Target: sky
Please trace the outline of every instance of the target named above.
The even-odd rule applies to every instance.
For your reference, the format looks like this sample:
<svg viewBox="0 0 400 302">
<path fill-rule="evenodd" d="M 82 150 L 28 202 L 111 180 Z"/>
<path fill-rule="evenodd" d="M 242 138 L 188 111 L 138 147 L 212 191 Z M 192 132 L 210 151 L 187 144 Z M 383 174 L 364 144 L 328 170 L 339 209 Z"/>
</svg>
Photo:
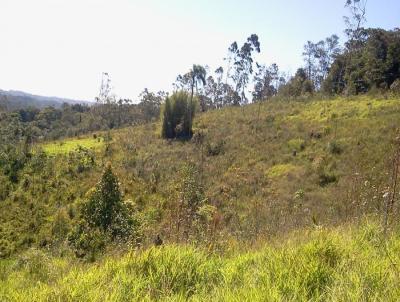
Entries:
<svg viewBox="0 0 400 302">
<path fill-rule="evenodd" d="M 223 64 L 229 45 L 235 40 L 240 45 L 253 33 L 258 34 L 261 45 L 261 53 L 256 57 L 257 62 L 267 64 L 277 63 L 282 71 L 293 73 L 303 64 L 301 55 L 303 47 L 307 40 L 316 42 L 336 33 L 344 40 L 344 28 L 343 15 L 347 14 L 343 0 L 237 0 L 76 0 L 0 0 L 0 90 L 20 90 L 39 95 L 54 96 L 91 101 L 98 95 L 102 72 L 109 72 L 114 92 L 118 97 L 136 100 L 143 89 L 170 91 L 177 75 L 187 72 L 193 64 L 209 65 L 211 72 Z M 367 0 L 367 26 L 388 29 L 400 27 L 400 0 Z"/>
</svg>

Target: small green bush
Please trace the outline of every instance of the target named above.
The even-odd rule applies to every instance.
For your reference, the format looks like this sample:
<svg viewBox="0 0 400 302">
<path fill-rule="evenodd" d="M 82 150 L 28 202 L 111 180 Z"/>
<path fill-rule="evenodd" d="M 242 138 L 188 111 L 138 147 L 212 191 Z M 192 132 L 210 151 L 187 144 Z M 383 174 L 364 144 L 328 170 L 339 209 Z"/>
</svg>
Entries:
<svg viewBox="0 0 400 302">
<path fill-rule="evenodd" d="M 0 239 L 0 259 L 9 257 L 12 253 L 14 249 L 13 244 L 8 241 L 9 240 L 4 239 Z"/>
<path fill-rule="evenodd" d="M 328 185 L 337 181 L 337 177 L 336 174 L 330 171 L 328 171 L 324 170 L 320 172 L 319 177 L 319 185 L 323 187 Z"/>
<path fill-rule="evenodd" d="M 68 240 L 74 252 L 76 257 L 81 258 L 86 258 L 91 261 L 93 261 L 97 255 L 103 251 L 106 245 L 107 241 L 106 234 L 99 229 L 88 225 L 85 221 L 80 221 L 75 227 L 68 235 Z"/>
<path fill-rule="evenodd" d="M 212 143 L 208 142 L 206 148 L 208 157 L 209 156 L 216 156 L 222 154 L 223 154 L 224 150 L 225 142 L 224 140 L 220 140 L 216 143 Z"/>
<path fill-rule="evenodd" d="M 338 155 L 342 153 L 343 152 L 343 148 L 341 144 L 337 141 L 332 141 L 328 143 L 328 150 L 331 154 L 335 154 Z"/>
</svg>

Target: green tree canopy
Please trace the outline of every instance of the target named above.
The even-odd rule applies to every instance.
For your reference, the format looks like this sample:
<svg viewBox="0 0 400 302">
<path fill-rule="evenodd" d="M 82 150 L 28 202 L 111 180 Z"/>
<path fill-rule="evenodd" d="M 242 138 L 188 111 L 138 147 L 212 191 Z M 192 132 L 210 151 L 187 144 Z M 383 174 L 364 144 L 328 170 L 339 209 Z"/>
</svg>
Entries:
<svg viewBox="0 0 400 302">
<path fill-rule="evenodd" d="M 132 219 L 129 216 L 127 207 L 123 201 L 119 187 L 119 183 L 117 177 L 112 171 L 111 164 L 107 164 L 101 179 L 94 189 L 91 193 L 87 201 L 83 206 L 82 211 L 82 217 L 87 222 L 90 227 L 98 228 L 104 232 L 108 232 L 113 236 L 124 237 L 129 235 L 130 229 L 133 223 Z"/>
</svg>

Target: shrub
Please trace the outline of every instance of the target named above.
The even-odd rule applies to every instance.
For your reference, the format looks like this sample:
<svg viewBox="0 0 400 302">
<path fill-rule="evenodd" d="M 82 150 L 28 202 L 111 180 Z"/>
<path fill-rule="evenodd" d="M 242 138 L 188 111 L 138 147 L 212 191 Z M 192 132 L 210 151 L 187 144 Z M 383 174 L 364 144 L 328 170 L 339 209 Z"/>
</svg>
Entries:
<svg viewBox="0 0 400 302">
<path fill-rule="evenodd" d="M 161 136 L 164 138 L 190 138 L 193 134 L 192 130 L 192 126 L 193 120 L 195 113 L 195 102 L 190 103 L 190 98 L 188 94 L 183 91 L 176 92 L 170 97 L 166 97 L 163 113 L 163 119 Z"/>
<path fill-rule="evenodd" d="M 338 155 L 342 153 L 343 152 L 343 148 L 339 142 L 337 141 L 330 141 L 328 145 L 328 151 L 332 154 L 338 154 Z"/>
<path fill-rule="evenodd" d="M 90 260 L 94 260 L 97 254 L 101 252 L 104 248 L 106 244 L 107 240 L 105 234 L 98 228 L 93 227 L 89 225 L 85 220 L 81 220 L 75 227 L 72 231 L 68 236 L 68 240 L 74 252 L 76 257 L 81 258 L 86 257 Z"/>
<path fill-rule="evenodd" d="M 12 185 L 10 181 L 7 177 L 0 174 L 0 181 L 1 185 L 0 188 L 0 201 L 5 200 L 8 196 L 9 194 L 12 190 Z"/>
<path fill-rule="evenodd" d="M 85 171 L 90 170 L 95 164 L 95 156 L 93 151 L 87 148 L 83 147 L 79 145 L 74 151 L 69 153 L 69 163 L 72 169 L 76 169 L 76 173 L 81 173 Z"/>
<path fill-rule="evenodd" d="M 326 171 L 324 170 L 319 173 L 319 185 L 323 187 L 324 186 L 329 185 L 327 184 L 333 183 L 337 181 L 337 177 L 333 172 L 329 171 Z"/>
<path fill-rule="evenodd" d="M 81 207 L 81 219 L 80 221 L 69 237 L 69 241 L 74 248 L 78 256 L 85 256 L 88 251 L 92 256 L 97 249 L 104 247 L 107 238 L 111 241 L 125 241 L 136 235 L 133 228 L 137 227 L 137 223 L 130 214 L 130 208 L 122 200 L 122 196 L 119 187 L 118 179 L 112 171 L 111 165 L 108 163 L 100 181 L 90 193 L 88 198 Z"/>
<path fill-rule="evenodd" d="M 221 140 L 216 143 L 212 143 L 208 142 L 207 145 L 207 155 L 210 156 L 216 156 L 222 154 L 223 154 L 225 142 L 224 140 Z"/>
<path fill-rule="evenodd" d="M 6 258 L 10 256 L 14 249 L 13 246 L 8 240 L 4 239 L 0 239 L 0 259 L 2 258 Z"/>
</svg>

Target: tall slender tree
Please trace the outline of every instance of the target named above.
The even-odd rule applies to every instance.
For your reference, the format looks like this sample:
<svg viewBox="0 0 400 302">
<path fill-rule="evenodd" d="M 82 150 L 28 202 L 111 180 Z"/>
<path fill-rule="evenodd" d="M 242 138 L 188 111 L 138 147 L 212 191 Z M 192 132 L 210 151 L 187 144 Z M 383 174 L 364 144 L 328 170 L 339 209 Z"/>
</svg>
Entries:
<svg viewBox="0 0 400 302">
<path fill-rule="evenodd" d="M 366 21 L 366 12 L 367 0 L 346 0 L 345 6 L 349 11 L 349 16 L 344 16 L 344 19 L 346 26 L 345 32 L 349 39 L 346 45 L 349 50 L 356 49 L 360 47 L 360 42 L 363 36 L 363 26 Z"/>
<path fill-rule="evenodd" d="M 235 84 L 235 89 L 237 94 L 240 95 L 240 100 L 243 105 L 247 102 L 247 98 L 245 92 L 247 86 L 250 80 L 250 76 L 253 72 L 253 58 L 252 56 L 254 52 L 260 53 L 260 43 L 256 34 L 252 34 L 243 45 L 239 50 L 235 41 L 228 50 L 233 53 L 234 61 L 233 67 L 234 71 L 232 78 Z"/>
<path fill-rule="evenodd" d="M 207 74 L 205 69 L 203 66 L 194 64 L 191 71 L 190 70 L 191 84 L 191 94 L 189 108 L 189 115 L 188 113 L 189 119 L 189 124 L 190 130 L 192 127 L 192 114 L 191 110 L 193 109 L 193 104 L 194 90 L 196 87 L 196 92 L 198 91 L 198 87 L 199 85 L 203 85 L 203 87 L 206 83 L 206 74 Z"/>
</svg>

